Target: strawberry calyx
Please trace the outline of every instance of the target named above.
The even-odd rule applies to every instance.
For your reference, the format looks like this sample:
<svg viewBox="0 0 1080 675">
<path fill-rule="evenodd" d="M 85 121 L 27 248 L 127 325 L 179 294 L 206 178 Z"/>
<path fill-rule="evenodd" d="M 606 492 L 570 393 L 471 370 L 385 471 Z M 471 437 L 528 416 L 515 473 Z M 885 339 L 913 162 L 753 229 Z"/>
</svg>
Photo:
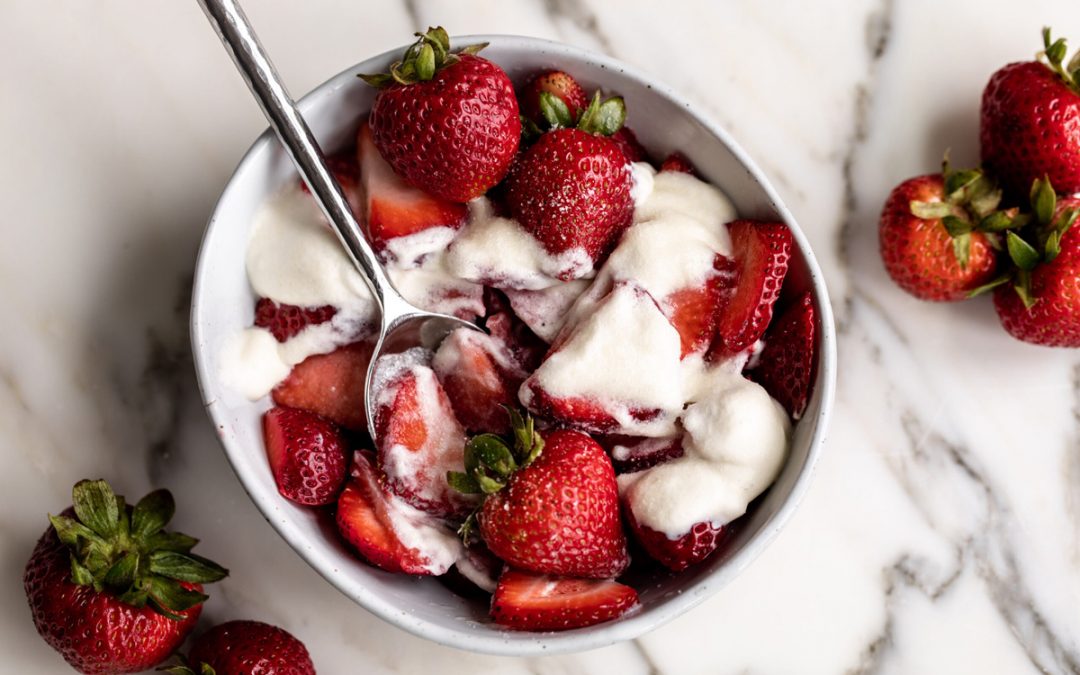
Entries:
<svg viewBox="0 0 1080 675">
<path fill-rule="evenodd" d="M 1000 232 L 1021 227 L 1027 222 L 1026 217 L 1015 211 L 997 210 L 1002 198 L 1002 191 L 993 179 L 979 169 L 951 169 L 947 153 L 942 166 L 944 186 L 944 198 L 940 201 L 922 201 L 914 200 L 909 204 L 912 215 L 925 220 L 939 219 L 952 239 L 954 253 L 961 268 L 966 268 L 970 255 L 972 232 L 983 232 L 996 249 L 1001 250 Z"/>
<path fill-rule="evenodd" d="M 229 571 L 214 562 L 190 552 L 199 540 L 184 534 L 163 530 L 175 513 L 175 503 L 170 491 L 162 489 L 151 492 L 131 508 L 104 480 L 82 480 L 72 488 L 73 517 L 48 515 L 59 540 L 69 549 L 72 583 L 112 594 L 121 601 L 138 608 L 148 605 L 158 613 L 175 620 L 185 619 L 178 614 L 205 601 L 209 596 L 184 585 L 216 582 L 226 577 Z"/>
<path fill-rule="evenodd" d="M 1050 27 L 1044 27 L 1042 33 L 1044 48 L 1037 56 L 1038 60 L 1057 73 L 1069 88 L 1080 95 L 1080 51 L 1076 52 L 1067 64 L 1063 65 L 1067 52 L 1066 38 L 1052 39 Z"/>
<path fill-rule="evenodd" d="M 1015 291 L 1028 310 L 1038 302 L 1031 289 L 1031 273 L 1039 266 L 1051 263 L 1061 251 L 1060 244 L 1067 231 L 1080 219 L 1080 210 L 1074 208 L 1058 209 L 1057 196 L 1049 177 L 1034 180 L 1030 192 L 1030 212 L 1019 212 L 1014 219 L 1023 220 L 1023 227 L 1005 232 L 1005 248 L 1011 265 L 1003 274 L 969 293 L 969 298 L 1011 282 Z"/>
<path fill-rule="evenodd" d="M 627 114 L 624 98 L 616 96 L 604 99 L 598 90 L 585 111 L 572 111 L 560 97 L 548 92 L 540 92 L 539 97 L 539 107 L 542 125 L 537 123 L 523 115 L 521 117 L 523 137 L 527 140 L 534 140 L 546 131 L 565 128 L 575 128 L 594 135 L 612 136 L 624 125 Z"/>
<path fill-rule="evenodd" d="M 487 43 L 466 46 L 455 53 L 450 53 L 450 40 L 447 32 L 442 26 L 431 28 L 424 33 L 414 33 L 419 38 L 405 52 L 402 60 L 392 63 L 388 73 L 368 74 L 357 74 L 360 78 L 370 85 L 382 89 L 395 84 L 408 85 L 433 79 L 437 72 L 458 62 L 461 54 L 474 55 L 486 47 Z"/>
<path fill-rule="evenodd" d="M 179 663 L 175 665 L 158 668 L 158 672 L 165 672 L 174 675 L 217 675 L 216 670 L 211 666 L 204 662 L 200 663 L 197 669 L 182 657 L 178 657 Z"/>
<path fill-rule="evenodd" d="M 477 494 L 490 495 L 504 489 L 513 473 L 530 465 L 543 451 L 544 441 L 535 428 L 535 422 L 531 415 L 523 415 L 515 409 L 505 407 L 511 419 L 510 438 L 490 433 L 480 434 L 469 439 L 464 450 L 464 472 L 449 471 L 446 476 L 448 484 L 454 489 L 464 494 Z M 476 513 L 481 509 L 482 503 L 466 520 L 459 530 L 459 534 L 467 541 L 476 523 Z"/>
</svg>

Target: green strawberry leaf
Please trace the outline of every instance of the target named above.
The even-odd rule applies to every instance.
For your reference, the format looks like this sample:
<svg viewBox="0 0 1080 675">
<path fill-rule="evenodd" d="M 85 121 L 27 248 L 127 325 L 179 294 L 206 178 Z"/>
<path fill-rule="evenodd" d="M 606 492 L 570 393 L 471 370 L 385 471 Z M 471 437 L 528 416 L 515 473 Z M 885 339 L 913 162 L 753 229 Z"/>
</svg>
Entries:
<svg viewBox="0 0 1080 675">
<path fill-rule="evenodd" d="M 977 169 L 963 169 L 965 170 L 951 171 L 945 175 L 944 191 L 949 201 L 959 200 L 966 195 L 960 193 L 965 188 L 975 183 L 983 174 Z"/>
<path fill-rule="evenodd" d="M 997 277 L 989 282 L 978 287 L 968 292 L 967 297 L 972 298 L 981 295 L 1007 283 L 1012 279 L 1012 274 L 1008 272 Z"/>
<path fill-rule="evenodd" d="M 227 570 L 214 562 L 194 554 L 171 551 L 156 551 L 149 556 L 149 568 L 151 572 L 172 579 L 194 583 L 210 583 L 218 581 L 229 575 Z"/>
<path fill-rule="evenodd" d="M 954 254 L 961 268 L 966 268 L 969 261 L 971 244 L 971 233 L 961 233 L 963 234 L 954 235 L 952 241 Z"/>
<path fill-rule="evenodd" d="M 569 127 L 573 125 L 573 118 L 570 111 L 562 99 L 548 92 L 541 92 L 539 95 L 539 108 L 542 115 L 552 129 L 565 128 Z"/>
<path fill-rule="evenodd" d="M 415 68 L 416 78 L 420 81 L 427 81 L 432 79 L 436 71 L 436 62 L 435 51 L 430 44 L 424 44 L 420 49 L 415 61 L 414 70 Z"/>
<path fill-rule="evenodd" d="M 191 608 L 204 602 L 209 597 L 197 591 L 185 588 L 177 581 L 158 576 L 150 577 L 150 584 L 149 593 L 150 601 L 166 611 L 170 618 L 183 619 L 174 613 L 180 612 Z"/>
<path fill-rule="evenodd" d="M 71 578 L 72 582 L 81 586 L 90 586 L 94 585 L 95 581 L 93 576 L 90 572 L 77 558 L 73 553 L 70 557 L 71 569 L 72 573 Z"/>
<path fill-rule="evenodd" d="M 146 549 L 151 550 L 176 551 L 186 553 L 200 541 L 195 538 L 185 534 L 177 532 L 159 532 L 146 539 Z"/>
<path fill-rule="evenodd" d="M 926 220 L 940 219 L 954 214 L 958 211 L 954 206 L 946 202 L 929 202 L 912 200 L 909 205 L 909 209 L 913 216 Z"/>
<path fill-rule="evenodd" d="M 481 466 L 503 478 L 508 477 L 518 466 L 510 449 L 502 438 L 494 434 L 481 434 L 471 439 L 468 444 Z"/>
<path fill-rule="evenodd" d="M 1034 247 L 1010 229 L 1007 233 L 1007 247 L 1010 257 L 1019 269 L 1023 271 L 1030 271 L 1040 262 L 1040 256 Z"/>
<path fill-rule="evenodd" d="M 160 489 L 152 492 L 143 497 L 134 507 L 131 518 L 131 524 L 132 534 L 138 537 L 145 537 L 153 535 L 161 531 L 172 518 L 175 512 L 175 502 L 170 492 L 164 489 Z"/>
<path fill-rule="evenodd" d="M 1044 249 L 1044 260 L 1048 263 L 1053 261 L 1060 253 L 1060 235 L 1057 231 L 1053 231 L 1048 235 Z"/>
<path fill-rule="evenodd" d="M 974 230 L 974 225 L 969 221 L 950 215 L 941 219 L 942 224 L 951 237 L 956 238 L 968 234 Z"/>
<path fill-rule="evenodd" d="M 107 570 L 103 579 L 103 583 L 106 587 L 118 592 L 122 592 L 130 588 L 135 581 L 139 559 L 139 555 L 133 551 L 123 556 Z"/>
<path fill-rule="evenodd" d="M 1053 219 L 1056 206 L 1056 194 L 1047 176 L 1033 181 L 1030 198 L 1032 210 L 1038 222 L 1043 225 L 1049 224 Z"/>
<path fill-rule="evenodd" d="M 452 471 L 448 471 L 446 476 L 448 485 L 453 489 L 463 494 L 479 494 L 483 492 L 476 478 L 466 473 Z"/>
<path fill-rule="evenodd" d="M 103 480 L 82 480 L 74 486 L 72 496 L 74 509 L 80 521 L 102 537 L 107 538 L 115 537 L 118 531 L 119 510 L 116 495 L 108 484 Z"/>
<path fill-rule="evenodd" d="M 1018 226 L 1014 224 L 1014 220 L 1008 216 L 1005 212 L 999 211 L 994 211 L 982 219 L 979 223 L 976 229 L 982 232 L 1001 232 Z"/>
<path fill-rule="evenodd" d="M 1029 309 L 1035 305 L 1036 301 L 1031 292 L 1030 285 L 1030 271 L 1022 270 L 1017 273 L 1016 282 L 1013 287 L 1027 309 Z"/>
</svg>

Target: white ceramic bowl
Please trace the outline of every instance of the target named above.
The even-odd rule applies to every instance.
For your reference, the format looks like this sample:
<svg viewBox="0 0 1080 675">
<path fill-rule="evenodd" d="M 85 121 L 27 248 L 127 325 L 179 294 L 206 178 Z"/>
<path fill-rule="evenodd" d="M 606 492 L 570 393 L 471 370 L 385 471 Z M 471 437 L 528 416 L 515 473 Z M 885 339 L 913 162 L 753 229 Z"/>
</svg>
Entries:
<svg viewBox="0 0 1080 675">
<path fill-rule="evenodd" d="M 223 385 L 217 374 L 224 339 L 250 325 L 255 298 L 246 278 L 244 256 L 254 214 L 265 199 L 296 176 L 291 163 L 269 130 L 257 139 L 242 160 L 223 193 L 204 234 L 195 277 L 191 321 L 193 350 L 203 399 L 229 459 L 244 488 L 273 527 L 320 575 L 364 608 L 406 631 L 454 647 L 493 654 L 528 655 L 589 649 L 640 636 L 700 603 L 743 570 L 773 539 L 806 490 L 824 438 L 833 398 L 836 359 L 832 315 L 821 273 L 804 236 L 763 175 L 723 129 L 702 116 L 662 83 L 610 58 L 554 42 L 522 37 L 493 35 L 455 38 L 454 45 L 490 42 L 483 55 L 502 66 L 516 82 L 544 67 L 569 71 L 588 91 L 597 88 L 624 96 L 629 112 L 628 122 L 644 145 L 658 158 L 676 149 L 685 153 L 704 177 L 727 193 L 742 217 L 784 220 L 794 233 L 795 250 L 788 286 L 797 291 L 811 290 L 820 320 L 817 373 L 809 408 L 794 430 L 790 456 L 776 482 L 743 519 L 729 544 L 702 564 L 676 576 L 664 573 L 636 581 L 642 608 L 630 617 L 592 627 L 557 633 L 524 633 L 503 631 L 488 621 L 486 605 L 457 596 L 437 581 L 385 573 L 356 559 L 313 511 L 293 505 L 278 494 L 265 455 L 260 420 L 270 401 L 251 402 Z M 371 106 L 375 91 L 357 78 L 356 73 L 383 72 L 405 47 L 366 60 L 331 79 L 300 100 L 300 108 L 325 149 L 329 151 L 351 144 L 358 124 Z"/>
</svg>

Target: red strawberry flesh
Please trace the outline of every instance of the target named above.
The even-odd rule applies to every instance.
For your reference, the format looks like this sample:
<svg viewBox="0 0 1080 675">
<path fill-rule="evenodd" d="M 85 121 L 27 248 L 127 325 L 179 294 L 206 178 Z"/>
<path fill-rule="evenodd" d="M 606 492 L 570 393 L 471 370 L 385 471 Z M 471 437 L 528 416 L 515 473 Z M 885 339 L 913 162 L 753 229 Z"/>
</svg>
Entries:
<svg viewBox="0 0 1080 675">
<path fill-rule="evenodd" d="M 638 598 L 633 588 L 611 580 L 593 580 L 532 574 L 515 570 L 506 570 L 501 577 L 492 600 L 491 615 L 496 623 L 515 630 L 534 631 L 552 631 L 586 627 L 615 619 L 637 606 Z"/>
<path fill-rule="evenodd" d="M 757 367 L 747 372 L 751 378 L 763 386 L 768 393 L 782 405 L 794 419 L 799 419 L 805 411 L 815 370 L 816 315 L 811 295 L 808 293 L 802 296 L 771 325 L 764 338 L 765 345 L 757 362 Z"/>
<path fill-rule="evenodd" d="M 261 298 L 256 302 L 254 325 L 269 330 L 278 342 L 284 342 L 295 336 L 308 326 L 322 324 L 332 319 L 337 310 L 333 306 L 327 305 L 311 308 L 300 307 L 295 305 L 279 304 L 268 298 Z"/>
<path fill-rule="evenodd" d="M 302 409 L 318 414 L 350 430 L 366 431 L 367 425 L 364 403 L 364 392 L 366 372 L 372 354 L 373 344 L 369 342 L 359 342 L 339 348 L 331 353 L 311 356 L 295 366 L 286 379 L 275 387 L 271 394 L 276 405 Z"/>
</svg>

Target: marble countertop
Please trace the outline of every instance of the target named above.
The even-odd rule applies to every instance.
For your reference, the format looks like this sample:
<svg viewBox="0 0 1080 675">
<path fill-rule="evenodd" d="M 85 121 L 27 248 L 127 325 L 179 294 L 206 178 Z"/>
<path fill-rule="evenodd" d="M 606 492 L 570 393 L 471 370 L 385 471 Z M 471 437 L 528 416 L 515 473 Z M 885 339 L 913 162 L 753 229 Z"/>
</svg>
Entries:
<svg viewBox="0 0 1080 675">
<path fill-rule="evenodd" d="M 786 529 L 749 570 L 694 611 L 636 641 L 582 654 L 514 660 L 446 649 L 394 629 L 355 606 L 303 563 L 260 517 L 229 468 L 198 400 L 187 336 L 188 303 L 195 253 L 205 221 L 227 177 L 264 122 L 195 2 L 12 0 L 0 4 L 0 201 L 7 210 L 0 253 L 0 292 L 7 307 L 0 345 L 0 645 L 6 673 L 65 673 L 65 664 L 36 636 L 24 598 L 20 572 L 49 512 L 66 506 L 75 480 L 103 475 L 130 497 L 162 485 L 179 495 L 178 528 L 203 536 L 202 551 L 235 570 L 206 606 L 207 620 L 252 617 L 284 625 L 308 643 L 320 673 L 689 673 L 1079 673 L 1080 654 L 1080 353 L 1023 345 L 1000 330 L 988 299 L 951 307 L 919 303 L 889 283 L 877 254 L 876 215 L 889 188 L 904 177 L 936 169 L 947 146 L 958 165 L 977 162 L 977 99 L 990 73 L 1004 63 L 1033 56 L 1044 23 L 1080 43 L 1080 4 L 1045 0 L 1005 3 L 874 0 L 691 2 L 618 2 L 456 0 L 245 2 L 249 15 L 293 92 L 304 92 L 350 64 L 406 41 L 412 30 L 440 22 L 455 33 L 497 32 L 536 35 L 603 51 L 666 79 L 730 130 L 770 177 L 810 238 L 826 274 L 839 324 L 840 370 L 834 423 L 808 496 Z"/>
</svg>

